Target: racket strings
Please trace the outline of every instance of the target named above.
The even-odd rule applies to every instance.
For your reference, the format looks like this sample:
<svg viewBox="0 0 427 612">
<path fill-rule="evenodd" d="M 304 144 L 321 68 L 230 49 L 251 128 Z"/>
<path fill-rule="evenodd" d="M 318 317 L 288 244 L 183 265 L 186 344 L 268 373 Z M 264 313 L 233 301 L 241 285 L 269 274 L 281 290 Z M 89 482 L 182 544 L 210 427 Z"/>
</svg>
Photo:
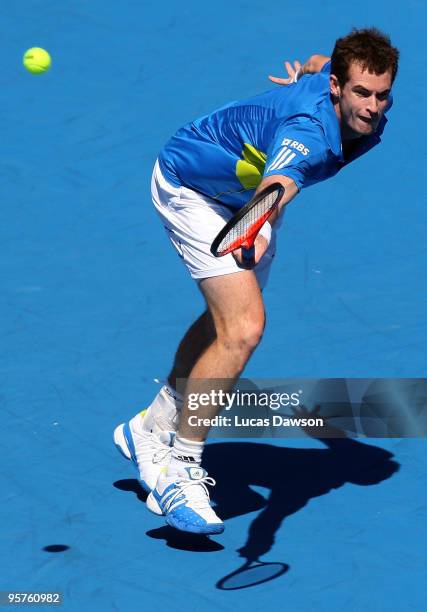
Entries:
<svg viewBox="0 0 427 612">
<path fill-rule="evenodd" d="M 279 192 L 276 190 L 262 197 L 236 224 L 222 240 L 218 248 L 218 253 L 227 252 L 233 249 L 235 244 L 244 245 L 256 233 L 264 223 L 275 203 Z"/>
</svg>

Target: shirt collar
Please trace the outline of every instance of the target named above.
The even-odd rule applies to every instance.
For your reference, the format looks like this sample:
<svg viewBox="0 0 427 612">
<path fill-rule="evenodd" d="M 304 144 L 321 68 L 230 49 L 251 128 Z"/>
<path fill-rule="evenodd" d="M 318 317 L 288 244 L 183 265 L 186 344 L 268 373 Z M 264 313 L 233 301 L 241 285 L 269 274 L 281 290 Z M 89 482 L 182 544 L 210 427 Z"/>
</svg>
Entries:
<svg viewBox="0 0 427 612">
<path fill-rule="evenodd" d="M 329 92 L 328 92 L 324 100 L 320 104 L 320 110 L 321 120 L 324 132 L 331 150 L 333 154 L 343 160 L 340 127 L 339 123 Z"/>
</svg>

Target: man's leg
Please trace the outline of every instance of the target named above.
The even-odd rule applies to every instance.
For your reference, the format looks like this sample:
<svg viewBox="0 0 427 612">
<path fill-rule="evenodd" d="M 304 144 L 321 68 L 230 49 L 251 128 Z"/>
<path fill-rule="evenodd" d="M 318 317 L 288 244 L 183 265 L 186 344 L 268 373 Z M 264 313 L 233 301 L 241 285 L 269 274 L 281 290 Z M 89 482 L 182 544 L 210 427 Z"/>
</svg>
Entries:
<svg viewBox="0 0 427 612">
<path fill-rule="evenodd" d="M 235 381 L 241 373 L 261 338 L 264 330 L 265 320 L 264 306 L 260 289 L 254 273 L 250 271 L 244 271 L 234 274 L 208 278 L 200 282 L 200 288 L 205 298 L 214 324 L 215 338 L 196 361 L 189 375 L 186 387 L 182 414 L 178 432 L 181 437 L 201 441 L 206 439 L 209 427 L 193 427 L 188 424 L 188 417 L 195 412 L 188 410 L 188 396 L 193 393 L 208 392 L 212 390 L 218 390 L 214 384 L 210 383 L 210 379 L 221 379 L 220 388 L 225 391 L 232 388 Z M 212 419 L 222 408 L 210 405 L 198 407 L 197 417 Z"/>
<path fill-rule="evenodd" d="M 216 336 L 215 327 L 210 313 L 207 309 L 190 327 L 181 341 L 177 350 L 172 368 L 167 378 L 168 382 L 173 389 L 177 390 L 177 379 L 187 379 L 197 360 L 201 355 L 212 343 Z"/>
<path fill-rule="evenodd" d="M 210 506 L 206 484 L 216 484 L 200 466 L 203 448 L 209 429 L 205 424 L 195 426 L 189 424 L 188 417 L 193 413 L 189 410 L 188 401 L 190 394 L 208 393 L 215 391 L 231 389 L 262 337 L 265 321 L 264 308 L 260 289 L 254 273 L 250 271 L 243 271 L 239 273 L 207 278 L 199 283 L 213 321 L 215 330 L 215 339 L 200 355 L 191 371 L 186 385 L 183 409 L 180 420 L 179 429 L 173 446 L 171 459 L 166 472 L 161 474 L 155 488 L 147 499 L 148 508 L 158 514 L 165 514 L 167 524 L 184 531 L 209 534 L 223 532 L 223 524 Z M 219 405 L 199 406 L 196 414 L 199 419 L 211 419 L 222 409 Z"/>
<path fill-rule="evenodd" d="M 176 379 L 187 379 L 196 361 L 207 347 L 212 343 L 215 337 L 215 328 L 209 311 L 205 311 L 190 327 L 181 341 L 175 357 L 173 366 L 166 383 L 162 386 L 150 405 L 127 422 L 116 427 L 114 433 L 114 441 L 119 451 L 126 459 L 131 460 L 138 472 L 140 482 L 146 492 L 150 492 L 155 486 L 162 469 L 168 466 L 173 435 L 178 426 L 179 418 L 183 403 L 183 398 L 177 390 Z"/>
</svg>

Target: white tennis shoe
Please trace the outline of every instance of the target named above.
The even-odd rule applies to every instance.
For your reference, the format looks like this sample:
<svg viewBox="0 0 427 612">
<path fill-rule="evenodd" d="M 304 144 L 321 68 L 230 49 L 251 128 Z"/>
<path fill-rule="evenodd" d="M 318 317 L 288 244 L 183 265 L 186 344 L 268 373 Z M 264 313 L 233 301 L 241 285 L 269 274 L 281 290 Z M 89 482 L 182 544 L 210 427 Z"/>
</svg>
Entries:
<svg viewBox="0 0 427 612">
<path fill-rule="evenodd" d="M 145 424 L 144 420 L 147 416 L 147 409 L 137 415 L 127 423 L 123 423 L 114 429 L 114 442 L 117 448 L 122 455 L 133 463 L 138 472 L 141 484 L 145 491 L 149 493 L 155 486 L 162 470 L 168 467 L 170 458 L 175 432 L 171 431 L 163 431 L 159 430 L 155 433 L 148 431 L 144 428 Z"/>
<path fill-rule="evenodd" d="M 164 514 L 168 524 L 173 527 L 182 531 L 201 534 L 218 534 L 224 532 L 224 524 L 211 507 L 209 499 L 209 495 L 206 485 L 216 485 L 215 480 L 207 475 L 206 471 L 200 467 L 186 467 L 178 470 L 176 480 L 167 479 L 165 471 L 161 472 L 156 486 L 147 498 L 147 508 L 156 514 Z"/>
</svg>

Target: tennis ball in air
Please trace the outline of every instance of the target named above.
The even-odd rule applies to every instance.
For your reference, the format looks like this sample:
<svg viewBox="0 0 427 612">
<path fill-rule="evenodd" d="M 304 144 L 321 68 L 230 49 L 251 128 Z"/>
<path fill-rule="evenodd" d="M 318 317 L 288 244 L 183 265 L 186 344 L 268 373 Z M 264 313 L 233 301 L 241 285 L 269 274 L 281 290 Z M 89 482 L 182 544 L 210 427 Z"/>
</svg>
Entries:
<svg viewBox="0 0 427 612">
<path fill-rule="evenodd" d="M 40 74 L 46 72 L 50 68 L 51 64 L 51 58 L 48 52 L 42 48 L 34 47 L 26 51 L 23 58 L 23 63 L 25 67 L 30 73 L 35 74 Z"/>
</svg>

